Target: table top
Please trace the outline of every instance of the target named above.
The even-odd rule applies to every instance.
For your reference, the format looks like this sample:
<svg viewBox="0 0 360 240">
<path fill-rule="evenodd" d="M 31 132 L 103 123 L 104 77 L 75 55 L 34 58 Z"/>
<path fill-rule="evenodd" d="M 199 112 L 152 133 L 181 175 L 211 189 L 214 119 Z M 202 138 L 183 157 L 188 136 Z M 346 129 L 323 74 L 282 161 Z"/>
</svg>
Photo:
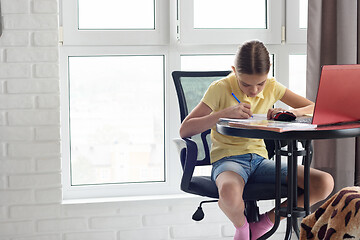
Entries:
<svg viewBox="0 0 360 240">
<path fill-rule="evenodd" d="M 348 138 L 360 136 L 360 123 L 347 124 L 343 125 L 337 125 L 322 127 L 317 127 L 316 129 L 302 130 L 278 132 L 268 130 L 252 129 L 229 126 L 227 121 L 219 121 L 216 126 L 218 132 L 225 135 L 241 137 L 252 138 L 272 139 L 285 140 L 291 139 L 295 140 L 318 139 Z"/>
</svg>

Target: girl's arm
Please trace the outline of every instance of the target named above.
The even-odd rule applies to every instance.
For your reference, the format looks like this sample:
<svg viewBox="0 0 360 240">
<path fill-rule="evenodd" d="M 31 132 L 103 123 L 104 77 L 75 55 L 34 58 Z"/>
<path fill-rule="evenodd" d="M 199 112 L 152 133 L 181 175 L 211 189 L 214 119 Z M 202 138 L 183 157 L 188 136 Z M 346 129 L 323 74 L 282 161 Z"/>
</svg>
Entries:
<svg viewBox="0 0 360 240">
<path fill-rule="evenodd" d="M 294 109 L 286 110 L 294 113 L 298 118 L 298 116 L 302 116 L 306 114 L 310 114 L 313 113 L 314 107 L 314 103 L 311 101 L 295 93 L 288 89 L 286 89 L 285 93 L 281 99 L 280 100 L 286 104 L 293 108 Z M 268 114 L 268 118 L 271 119 L 278 112 L 283 110 L 285 110 L 280 108 L 276 108 L 274 109 L 269 109 Z"/>
<path fill-rule="evenodd" d="M 250 108 L 250 104 L 244 103 L 240 103 L 234 106 L 232 106 L 216 112 L 213 112 L 209 106 L 202 102 L 200 102 L 184 120 L 181 125 L 180 130 L 180 136 L 183 138 L 189 137 L 203 132 L 212 127 L 218 122 L 220 118 L 249 118 L 252 114 Z"/>
</svg>

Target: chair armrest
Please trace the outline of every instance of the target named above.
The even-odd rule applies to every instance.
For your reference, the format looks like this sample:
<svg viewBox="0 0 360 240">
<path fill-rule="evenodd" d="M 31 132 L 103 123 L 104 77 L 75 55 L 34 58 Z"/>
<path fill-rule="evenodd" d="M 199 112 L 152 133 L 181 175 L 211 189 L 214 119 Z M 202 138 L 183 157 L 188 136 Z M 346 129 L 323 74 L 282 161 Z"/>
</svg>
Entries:
<svg viewBox="0 0 360 240">
<path fill-rule="evenodd" d="M 181 189 L 184 190 L 189 188 L 189 185 L 192 178 L 195 167 L 197 164 L 197 160 L 198 150 L 197 145 L 192 139 L 188 138 L 185 138 L 181 139 L 175 139 L 173 140 L 177 147 L 178 151 L 180 155 L 181 160 L 183 167 L 183 173 L 181 183 Z"/>
<path fill-rule="evenodd" d="M 173 139 L 173 141 L 175 144 L 179 155 L 180 155 L 182 150 L 185 148 L 186 148 L 186 141 L 184 139 L 180 138 L 175 138 L 177 139 Z"/>
</svg>

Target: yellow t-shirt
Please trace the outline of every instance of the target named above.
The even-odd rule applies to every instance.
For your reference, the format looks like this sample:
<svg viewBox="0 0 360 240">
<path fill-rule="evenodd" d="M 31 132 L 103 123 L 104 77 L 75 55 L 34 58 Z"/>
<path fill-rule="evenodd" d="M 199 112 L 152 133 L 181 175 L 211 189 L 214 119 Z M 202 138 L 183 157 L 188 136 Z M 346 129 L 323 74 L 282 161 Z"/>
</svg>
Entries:
<svg viewBox="0 0 360 240">
<path fill-rule="evenodd" d="M 275 102 L 281 99 L 285 93 L 286 87 L 278 82 L 273 78 L 267 79 L 263 90 L 255 97 L 249 97 L 240 90 L 237 79 L 233 73 L 222 79 L 213 82 L 209 87 L 202 100 L 205 104 L 211 108 L 214 113 L 225 108 L 238 104 L 238 103 L 231 94 L 233 92 L 241 102 L 245 102 L 251 104 L 251 111 L 255 114 L 267 114 L 268 109 L 272 108 Z M 220 134 L 216 130 L 216 126 L 213 126 L 211 132 L 211 137 L 212 143 L 210 155 L 211 161 L 212 163 L 224 157 L 252 153 L 268 158 L 267 151 L 263 139 L 255 139 L 235 137 Z"/>
</svg>

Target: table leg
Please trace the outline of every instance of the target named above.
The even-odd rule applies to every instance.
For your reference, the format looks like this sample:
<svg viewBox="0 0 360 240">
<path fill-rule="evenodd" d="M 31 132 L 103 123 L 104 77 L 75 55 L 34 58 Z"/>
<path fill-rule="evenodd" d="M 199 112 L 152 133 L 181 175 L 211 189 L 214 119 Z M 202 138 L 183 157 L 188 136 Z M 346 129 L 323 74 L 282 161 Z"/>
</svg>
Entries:
<svg viewBox="0 0 360 240">
<path fill-rule="evenodd" d="M 298 153 L 299 155 L 298 146 L 298 142 L 299 141 L 295 140 L 293 142 L 293 149 L 292 153 L 293 157 L 293 167 L 292 176 L 294 176 L 293 181 L 293 202 L 292 207 L 293 205 L 293 210 L 298 210 L 298 200 L 297 202 L 298 195 L 298 191 L 297 185 L 298 187 L 298 181 L 297 177 L 298 173 Z M 300 234 L 298 226 L 297 217 L 293 211 L 292 218 L 292 227 L 298 239 Z"/>
<path fill-rule="evenodd" d="M 295 217 L 293 217 L 292 220 L 293 224 L 293 228 L 296 235 L 299 240 L 300 237 L 300 231 L 298 225 L 298 219 Z"/>
<path fill-rule="evenodd" d="M 305 214 L 306 216 L 310 214 L 309 197 L 309 175 L 311 160 L 312 155 L 311 150 L 311 140 L 306 140 L 305 145 L 306 154 L 304 160 L 304 206 Z"/>
<path fill-rule="evenodd" d="M 286 213 L 287 223 L 285 238 L 283 239 L 291 239 L 293 221 L 292 218 L 293 218 L 294 190 L 293 190 L 295 182 L 294 179 L 297 177 L 293 175 L 294 169 L 294 143 L 291 139 L 290 141 L 289 139 L 287 149 L 288 147 L 287 154 L 288 152 L 287 161 L 287 166 L 288 170 L 287 183 L 288 186 L 287 191 L 287 209 Z"/>
<path fill-rule="evenodd" d="M 271 229 L 265 234 L 259 238 L 261 240 L 269 238 L 277 229 L 280 223 L 280 217 L 283 216 L 287 218 L 287 224 L 285 236 L 284 240 L 290 240 L 291 238 L 292 230 L 294 230 L 299 240 L 299 229 L 297 219 L 309 214 L 309 172 L 311 156 L 311 141 L 307 139 L 305 146 L 305 151 L 298 150 L 297 146 L 298 142 L 297 140 L 291 140 L 287 141 L 287 151 L 282 151 L 280 141 L 276 140 L 275 143 L 275 159 L 276 169 L 275 210 L 275 222 L 273 228 Z M 297 156 L 305 156 L 303 161 L 305 171 L 304 176 L 304 209 L 298 208 L 297 195 L 297 172 Z M 288 187 L 287 190 L 287 207 L 282 209 L 280 208 L 281 200 L 281 156 L 287 156 L 288 177 L 287 182 Z"/>
<path fill-rule="evenodd" d="M 288 186 L 291 186 L 292 190 L 292 194 L 288 195 L 288 208 L 290 203 L 291 205 L 291 212 L 287 207 L 287 216 L 291 215 L 292 227 L 298 238 L 299 239 L 300 232 L 297 219 L 304 216 L 309 215 L 309 176 L 311 156 L 311 140 L 306 140 L 304 145 L 305 150 L 298 150 L 297 146 L 298 142 L 297 140 L 291 143 L 288 140 L 288 152 L 287 150 L 288 158 L 288 172 L 292 172 L 291 177 L 288 173 Z M 303 160 L 304 170 L 304 208 L 299 208 L 297 200 L 298 194 L 297 192 L 298 188 L 297 176 L 298 172 L 297 170 L 298 166 L 297 159 L 298 156 L 304 156 L 304 162 Z M 290 224 L 290 220 L 288 217 L 287 228 L 287 233 L 285 239 L 288 239 L 288 231 L 290 235 L 292 233 L 288 228 L 291 228 Z M 288 191 L 289 194 L 289 188 Z"/>
<path fill-rule="evenodd" d="M 280 214 L 281 194 L 281 144 L 279 140 L 275 140 L 275 158 L 276 174 L 275 179 L 276 177 L 275 184 L 275 194 L 276 198 L 275 199 L 275 221 L 274 225 L 269 231 L 259 238 L 257 239 L 259 240 L 263 240 L 267 239 L 272 235 L 273 235 L 279 226 L 280 222 Z"/>
</svg>

